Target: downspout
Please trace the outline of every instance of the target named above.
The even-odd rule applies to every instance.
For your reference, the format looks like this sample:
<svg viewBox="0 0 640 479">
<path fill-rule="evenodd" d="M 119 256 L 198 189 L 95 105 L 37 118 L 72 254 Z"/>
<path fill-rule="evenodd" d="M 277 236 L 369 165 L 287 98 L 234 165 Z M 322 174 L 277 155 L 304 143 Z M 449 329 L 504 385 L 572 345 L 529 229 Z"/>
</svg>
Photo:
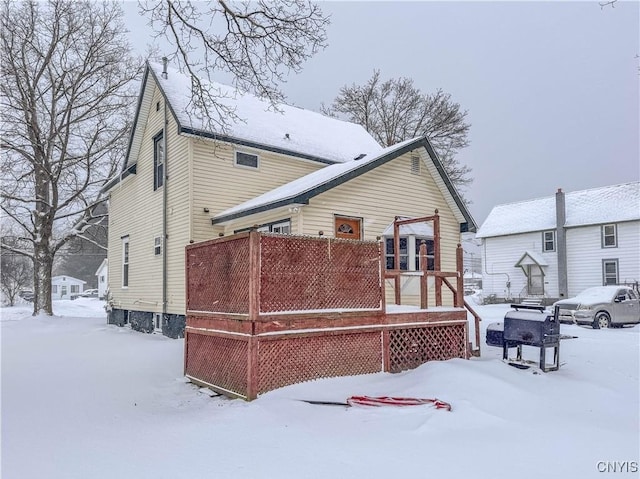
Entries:
<svg viewBox="0 0 640 479">
<path fill-rule="evenodd" d="M 168 230 L 167 226 L 168 220 L 167 216 L 168 194 L 168 142 L 167 138 L 168 134 L 167 127 L 167 100 L 165 96 L 163 111 L 163 138 L 164 160 L 163 179 L 164 183 L 163 188 L 163 217 L 162 232 L 163 240 L 162 249 L 163 255 L 162 278 L 162 308 L 161 328 L 162 330 L 166 319 L 167 309 L 167 265 L 168 261 L 167 248 Z M 163 56 L 163 67 L 162 78 L 167 80 L 167 58 Z"/>
<path fill-rule="evenodd" d="M 556 193 L 556 229 L 557 251 L 558 273 L 558 291 L 560 299 L 568 297 L 568 285 L 567 262 L 566 231 L 565 227 L 566 221 L 566 208 L 565 195 L 560 187 Z"/>
</svg>

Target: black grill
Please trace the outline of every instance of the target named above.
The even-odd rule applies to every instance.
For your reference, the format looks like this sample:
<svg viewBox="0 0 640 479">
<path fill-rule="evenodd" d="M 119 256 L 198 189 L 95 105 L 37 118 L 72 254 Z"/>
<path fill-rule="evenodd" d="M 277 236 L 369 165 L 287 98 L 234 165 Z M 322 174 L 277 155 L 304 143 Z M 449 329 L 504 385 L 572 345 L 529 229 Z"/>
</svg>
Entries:
<svg viewBox="0 0 640 479">
<path fill-rule="evenodd" d="M 508 360 L 508 352 L 510 348 L 517 347 L 517 359 L 509 363 L 520 364 L 525 363 L 522 359 L 522 346 L 540 347 L 540 369 L 545 372 L 559 369 L 559 353 L 560 333 L 558 317 L 558 308 L 556 307 L 552 315 L 541 306 L 535 306 L 512 304 L 513 309 L 505 314 L 503 324 L 495 323 L 487 328 L 487 344 L 494 346 L 503 346 L 503 359 Z M 546 365 L 546 348 L 554 347 L 553 364 Z M 501 331 L 503 336 L 500 338 Z"/>
</svg>

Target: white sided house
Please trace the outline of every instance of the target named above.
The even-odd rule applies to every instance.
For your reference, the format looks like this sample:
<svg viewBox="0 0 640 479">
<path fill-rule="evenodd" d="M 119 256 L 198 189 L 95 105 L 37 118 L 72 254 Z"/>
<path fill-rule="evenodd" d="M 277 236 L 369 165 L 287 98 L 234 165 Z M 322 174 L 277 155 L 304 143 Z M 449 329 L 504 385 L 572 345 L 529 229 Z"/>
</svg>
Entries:
<svg viewBox="0 0 640 479">
<path fill-rule="evenodd" d="M 475 231 L 476 226 L 426 138 L 417 138 L 383 149 L 361 126 L 282 104 L 277 112 L 266 102 L 223 85 L 215 86 L 228 97 L 223 100 L 243 120 L 231 124 L 222 133 L 187 113 L 192 79 L 163 65 L 149 64 L 146 68 L 127 156 L 121 174 L 104 187 L 109 196 L 109 249 L 108 253 L 109 323 L 122 325 L 129 323 L 134 329 L 150 332 L 156 330 L 172 338 L 184 335 L 185 313 L 185 246 L 253 228 L 274 233 L 370 240 L 391 238 L 394 217 L 421 218 L 439 212 L 443 271 L 456 271 L 455 251 L 462 231 Z M 400 259 L 402 269 L 416 270 L 419 243 L 423 240 L 434 242 L 430 228 L 402 228 Z M 418 298 L 418 280 L 402 292 L 407 301 Z M 393 241 L 386 243 L 387 263 L 393 262 Z"/>
<path fill-rule="evenodd" d="M 640 182 L 622 184 L 567 193 L 559 189 L 555 196 L 495 206 L 475 236 L 482 239 L 483 294 L 485 298 L 508 299 L 538 298 L 548 303 L 559 298 L 571 297 L 589 287 L 602 285 L 635 284 L 640 280 Z"/>
<path fill-rule="evenodd" d="M 63 275 L 52 277 L 51 281 L 52 285 L 52 300 L 70 299 L 83 292 L 86 282 L 79 279 Z"/>
<path fill-rule="evenodd" d="M 108 259 L 105 258 L 100 265 L 96 271 L 95 276 L 97 277 L 98 293 L 98 299 L 105 299 L 107 294 L 108 288 Z"/>
</svg>

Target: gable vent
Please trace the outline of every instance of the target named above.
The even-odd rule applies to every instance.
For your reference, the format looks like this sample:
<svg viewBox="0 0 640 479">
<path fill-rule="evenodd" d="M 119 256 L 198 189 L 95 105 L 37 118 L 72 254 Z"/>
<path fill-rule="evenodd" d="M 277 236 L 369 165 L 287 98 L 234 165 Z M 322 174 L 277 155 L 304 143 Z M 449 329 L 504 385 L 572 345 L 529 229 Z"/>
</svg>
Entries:
<svg viewBox="0 0 640 479">
<path fill-rule="evenodd" d="M 416 156 L 412 156 L 414 157 L 411 157 L 411 173 L 416 174 L 420 174 L 420 158 Z"/>
</svg>

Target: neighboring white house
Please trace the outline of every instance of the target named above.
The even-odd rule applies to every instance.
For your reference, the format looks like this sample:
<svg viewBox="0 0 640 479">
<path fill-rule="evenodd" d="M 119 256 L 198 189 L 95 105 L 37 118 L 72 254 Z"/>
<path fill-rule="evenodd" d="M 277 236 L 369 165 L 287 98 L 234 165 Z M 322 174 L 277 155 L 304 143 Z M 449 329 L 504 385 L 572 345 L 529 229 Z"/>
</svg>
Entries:
<svg viewBox="0 0 640 479">
<path fill-rule="evenodd" d="M 573 296 L 587 287 L 600 285 L 637 283 L 640 279 L 640 181 L 567 193 L 560 190 L 553 196 L 515 203 L 499 205 L 494 208 L 478 231 L 476 237 L 482 240 L 483 293 L 485 298 L 494 294 L 497 298 L 516 299 L 535 297 L 553 299 Z"/>
<path fill-rule="evenodd" d="M 104 299 L 106 295 L 108 287 L 108 259 L 105 258 L 98 268 L 95 274 L 97 278 L 98 290 L 98 299 Z"/>
<path fill-rule="evenodd" d="M 71 299 L 72 294 L 74 296 L 83 292 L 86 282 L 79 279 L 68 276 L 61 275 L 52 277 L 52 300 L 67 299 Z"/>
</svg>

